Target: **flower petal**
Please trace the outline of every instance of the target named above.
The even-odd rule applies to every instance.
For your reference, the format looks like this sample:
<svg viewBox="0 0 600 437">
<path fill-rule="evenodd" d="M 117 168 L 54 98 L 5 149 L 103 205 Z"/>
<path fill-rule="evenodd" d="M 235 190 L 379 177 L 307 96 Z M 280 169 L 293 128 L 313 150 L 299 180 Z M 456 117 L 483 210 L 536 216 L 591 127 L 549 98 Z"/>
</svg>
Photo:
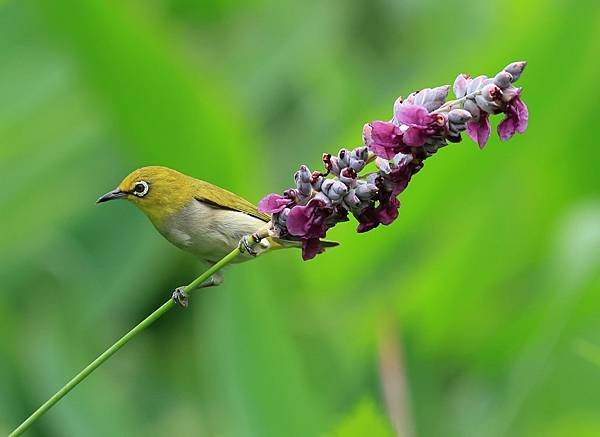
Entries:
<svg viewBox="0 0 600 437">
<path fill-rule="evenodd" d="M 427 135 L 421 128 L 417 127 L 410 127 L 404 132 L 403 139 L 405 143 L 410 146 L 415 146 L 415 147 L 424 145 L 427 139 Z"/>
<path fill-rule="evenodd" d="M 391 224 L 399 215 L 398 210 L 400 206 L 399 200 L 395 197 L 391 197 L 387 202 L 380 204 L 377 210 L 377 217 L 380 223 L 387 225 Z"/>
<path fill-rule="evenodd" d="M 515 134 L 516 130 L 514 119 L 507 115 L 499 124 L 497 128 L 497 132 L 501 140 L 505 141 L 511 138 Z"/>
<path fill-rule="evenodd" d="M 395 118 L 399 123 L 404 124 L 411 126 L 427 127 L 431 120 L 430 119 L 429 113 L 425 107 L 419 105 L 409 104 L 405 103 L 397 106 L 395 113 Z"/>
<path fill-rule="evenodd" d="M 483 149 L 485 146 L 489 138 L 491 130 L 489 119 L 489 114 L 482 112 L 477 122 L 473 121 L 469 121 L 467 124 L 467 133 L 472 139 L 478 143 L 480 148 Z"/>
<path fill-rule="evenodd" d="M 310 210 L 307 206 L 301 205 L 297 205 L 290 209 L 286 224 L 289 234 L 300 237 L 305 236 L 308 230 L 309 226 L 308 222 L 310 218 Z"/>
<path fill-rule="evenodd" d="M 360 213 L 359 215 L 355 216 L 359 222 L 357 229 L 357 233 L 362 233 L 366 232 L 375 228 L 380 224 L 378 219 L 377 214 L 373 205 L 371 205 Z"/>
<path fill-rule="evenodd" d="M 302 257 L 304 261 L 314 258 L 321 250 L 321 244 L 319 238 L 311 238 L 307 239 L 302 239 Z"/>
<path fill-rule="evenodd" d="M 332 208 L 323 201 L 319 199 L 314 198 L 309 201 L 307 205 L 297 205 L 292 208 L 289 213 L 286 224 L 289 233 L 294 236 L 304 238 L 323 238 L 326 233 L 326 219 L 330 217 L 332 213 Z"/>
<path fill-rule="evenodd" d="M 402 133 L 399 127 L 392 123 L 380 121 L 375 121 L 365 125 L 363 129 L 363 137 L 365 145 L 375 154 L 389 160 L 398 153 L 403 145 L 402 137 Z"/>
<path fill-rule="evenodd" d="M 516 132 L 523 133 L 526 129 L 528 125 L 528 109 L 524 102 L 521 99 L 518 93 L 508 104 L 505 115 L 505 117 L 499 125 L 497 131 L 500 138 L 503 141 L 510 139 Z"/>
<path fill-rule="evenodd" d="M 279 213 L 290 204 L 290 199 L 280 195 L 272 193 L 260 200 L 257 208 L 259 212 L 270 214 Z"/>
<path fill-rule="evenodd" d="M 386 174 L 389 174 L 391 171 L 390 163 L 388 159 L 384 159 L 380 157 L 377 157 L 375 161 L 377 168 Z"/>
<path fill-rule="evenodd" d="M 463 98 L 466 94 L 467 88 L 471 80 L 470 76 L 461 73 L 457 77 L 453 85 L 453 90 L 456 98 Z"/>
<path fill-rule="evenodd" d="M 517 116 L 516 128 L 517 132 L 522 133 L 527 129 L 528 123 L 528 109 L 525 103 L 521 99 L 518 95 L 512 102 Z"/>
</svg>

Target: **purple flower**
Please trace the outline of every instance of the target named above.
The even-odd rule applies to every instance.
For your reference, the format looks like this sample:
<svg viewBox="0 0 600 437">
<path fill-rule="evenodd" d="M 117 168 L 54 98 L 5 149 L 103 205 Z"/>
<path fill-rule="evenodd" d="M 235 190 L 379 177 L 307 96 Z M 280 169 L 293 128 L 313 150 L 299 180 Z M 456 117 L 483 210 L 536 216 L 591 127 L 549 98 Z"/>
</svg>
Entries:
<svg viewBox="0 0 600 437">
<path fill-rule="evenodd" d="M 361 233 L 366 232 L 376 227 L 380 224 L 389 225 L 398 217 L 398 211 L 400 203 L 397 197 L 407 186 L 412 176 L 422 168 L 422 163 L 410 155 L 399 156 L 395 157 L 394 162 L 389 162 L 381 160 L 377 160 L 377 164 L 380 169 L 377 181 L 379 191 L 378 196 L 379 204 L 376 208 L 374 203 L 360 212 L 356 217 L 359 222 L 357 232 Z"/>
<path fill-rule="evenodd" d="M 397 164 L 391 163 L 389 173 L 382 175 L 382 192 L 380 196 L 380 204 L 376 210 L 377 217 L 380 223 L 387 225 L 393 222 L 398 216 L 398 210 L 400 203 L 397 196 L 405 190 L 414 174 L 422 168 L 422 164 L 417 160 L 404 160 Z"/>
<path fill-rule="evenodd" d="M 481 110 L 490 114 L 496 114 L 501 112 L 501 107 L 502 103 L 501 101 L 502 93 L 498 86 L 492 83 L 485 85 L 480 89 L 480 94 L 475 97 L 475 101 Z"/>
<path fill-rule="evenodd" d="M 399 200 L 394 196 L 390 196 L 386 201 L 382 201 L 376 209 L 377 219 L 381 224 L 388 225 L 392 223 L 398 216 L 398 210 L 400 206 Z"/>
<path fill-rule="evenodd" d="M 411 93 L 404 102 L 406 104 L 412 104 L 425 107 L 428 112 L 435 111 L 443 105 L 447 97 L 450 86 L 448 84 L 433 88 L 426 88 L 416 92 Z M 399 99 L 399 103 L 402 103 L 402 99 Z M 398 99 L 396 103 L 398 105 Z"/>
<path fill-rule="evenodd" d="M 528 109 L 525 103 L 520 99 L 520 88 L 518 93 L 511 99 L 507 106 L 505 113 L 505 117 L 498 126 L 497 131 L 500 138 L 503 141 L 510 139 L 516 132 L 523 133 L 526 129 L 528 125 Z"/>
<path fill-rule="evenodd" d="M 424 145 L 428 138 L 444 130 L 447 122 L 447 118 L 444 114 L 438 113 L 429 113 L 424 106 L 417 105 L 406 103 L 397 104 L 395 108 L 394 120 L 399 124 L 409 126 L 403 134 L 403 139 L 404 143 L 410 146 L 420 146 Z"/>
<path fill-rule="evenodd" d="M 290 198 L 273 193 L 271 193 L 259 201 L 258 207 L 258 211 L 269 214 L 273 214 L 281 212 L 284 209 L 289 206 L 291 202 L 292 202 Z"/>
<path fill-rule="evenodd" d="M 375 121 L 371 123 L 365 124 L 363 130 L 363 139 L 366 146 L 375 154 L 386 159 L 390 159 L 402 150 L 404 144 L 402 138 L 402 133 L 399 127 L 393 123 L 380 121 Z"/>
<path fill-rule="evenodd" d="M 380 224 L 389 225 L 398 217 L 398 210 L 400 206 L 400 201 L 389 193 L 387 193 L 385 198 L 380 200 L 380 204 L 376 207 L 371 205 L 360 213 L 361 214 L 355 216 L 359 222 L 357 229 L 357 233 L 363 233 L 375 228 Z"/>
<path fill-rule="evenodd" d="M 316 255 L 322 251 L 321 244 L 319 238 L 309 238 L 307 239 L 302 239 L 302 257 L 304 261 L 314 258 Z"/>
<path fill-rule="evenodd" d="M 468 135 L 475 141 L 479 144 L 480 149 L 484 148 L 489 138 L 491 129 L 489 119 L 489 114 L 482 111 L 477 121 L 472 120 L 467 123 L 466 130 Z"/>
<path fill-rule="evenodd" d="M 470 83 L 471 79 L 470 75 L 463 74 L 459 74 L 455 80 L 453 87 L 453 91 L 457 98 L 461 98 L 465 96 L 467 92 L 467 89 Z"/>
<path fill-rule="evenodd" d="M 287 218 L 286 225 L 289 233 L 295 237 L 306 238 L 322 238 L 326 235 L 327 224 L 326 222 L 333 212 L 333 208 L 320 199 L 314 198 L 309 201 L 307 205 L 297 205 L 292 208 Z"/>
<path fill-rule="evenodd" d="M 288 231 L 292 236 L 300 238 L 302 242 L 302 256 L 304 260 L 313 259 L 321 250 L 320 238 L 325 237 L 327 228 L 334 225 L 330 220 L 334 212 L 334 208 L 319 198 L 314 198 L 309 201 L 307 205 L 297 205 L 291 208 L 287 218 L 286 225 Z"/>
<path fill-rule="evenodd" d="M 394 197 L 404 191 L 412 176 L 418 169 L 415 165 L 411 155 L 406 155 L 409 159 L 404 159 L 398 162 L 397 164 L 393 162 L 385 163 L 385 165 L 379 167 L 380 182 L 383 192 L 389 193 Z"/>
<path fill-rule="evenodd" d="M 369 207 L 365 209 L 359 214 L 355 216 L 359 223 L 357 230 L 358 233 L 363 233 L 373 229 L 377 227 L 380 223 L 374 205 L 370 205 Z"/>
</svg>

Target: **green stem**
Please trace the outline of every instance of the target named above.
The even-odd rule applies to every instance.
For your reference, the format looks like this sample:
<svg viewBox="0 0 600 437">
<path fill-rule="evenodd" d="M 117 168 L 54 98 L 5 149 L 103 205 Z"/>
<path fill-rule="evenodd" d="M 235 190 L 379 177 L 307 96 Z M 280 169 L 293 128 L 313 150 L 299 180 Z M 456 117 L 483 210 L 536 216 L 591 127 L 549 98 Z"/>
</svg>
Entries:
<svg viewBox="0 0 600 437">
<path fill-rule="evenodd" d="M 24 432 L 38 419 L 97 368 L 134 337 L 152 324 L 175 305 L 174 301 L 170 299 L 152 313 L 111 346 L 80 372 L 42 405 L 34 412 L 11 433 L 9 437 L 19 436 Z M 186 293 L 190 293 L 214 274 L 235 259 L 241 252 L 236 248 L 189 284 L 185 288 Z M 252 243 L 252 237 L 249 242 Z"/>
<path fill-rule="evenodd" d="M 457 106 L 461 105 L 468 99 L 474 99 L 477 95 L 481 94 L 481 90 L 478 90 L 466 95 L 461 98 L 449 101 L 445 103 L 439 108 L 433 112 L 437 113 L 446 111 L 448 112 L 453 109 Z"/>
</svg>

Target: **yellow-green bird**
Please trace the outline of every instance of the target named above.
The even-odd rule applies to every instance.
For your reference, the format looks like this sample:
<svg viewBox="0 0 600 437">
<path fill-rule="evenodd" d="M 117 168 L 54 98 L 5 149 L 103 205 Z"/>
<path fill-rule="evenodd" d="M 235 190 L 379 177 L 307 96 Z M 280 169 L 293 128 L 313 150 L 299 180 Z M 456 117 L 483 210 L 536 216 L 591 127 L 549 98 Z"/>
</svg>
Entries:
<svg viewBox="0 0 600 437">
<path fill-rule="evenodd" d="M 236 258 L 235 262 L 246 261 L 269 250 L 290 247 L 300 247 L 299 242 L 279 239 L 269 236 L 252 245 L 248 244 L 248 236 L 268 235 L 270 216 L 258 211 L 255 205 L 235 194 L 209 183 L 183 174 L 170 168 L 159 166 L 150 166 L 137 169 L 124 178 L 117 188 L 98 198 L 97 203 L 118 199 L 126 199 L 133 203 L 144 212 L 156 228 L 166 239 L 179 248 L 191 253 L 208 264 L 214 264 L 238 246 L 244 252 Z M 183 287 L 178 287 L 173 294 L 173 299 L 182 306 L 187 306 L 187 297 Z M 219 271 L 201 286 L 206 287 L 219 285 L 224 279 Z M 322 241 L 322 248 L 337 246 L 336 242 Z"/>
</svg>

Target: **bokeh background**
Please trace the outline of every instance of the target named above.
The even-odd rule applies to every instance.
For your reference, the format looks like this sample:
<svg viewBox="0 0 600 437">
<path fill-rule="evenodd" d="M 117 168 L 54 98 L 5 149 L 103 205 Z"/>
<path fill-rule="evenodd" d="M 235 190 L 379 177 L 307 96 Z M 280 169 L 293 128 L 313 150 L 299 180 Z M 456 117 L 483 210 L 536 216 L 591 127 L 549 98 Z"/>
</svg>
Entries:
<svg viewBox="0 0 600 437">
<path fill-rule="evenodd" d="M 597 138 L 600 66 L 600 8 L 596 1 L 541 1 L 453 2 L 404 0 L 284 2 L 273 0 L 4 1 L 0 7 L 0 434 L 6 434 L 88 362 L 203 269 L 193 259 L 165 242 L 140 212 L 123 201 L 99 206 L 93 202 L 132 169 L 149 163 L 169 166 L 233 190 L 253 201 L 289 186 L 299 163 L 319 168 L 321 152 L 359 145 L 363 122 L 389 117 L 394 99 L 415 89 L 452 82 L 457 73 L 493 74 L 511 61 L 525 59 L 530 63 L 520 81 L 531 115 L 528 133 L 503 144 L 495 136 L 482 153 L 470 140 L 439 151 L 403 194 L 400 218 L 391 226 L 358 236 L 352 224 L 339 225 L 330 235 L 344 245 L 305 264 L 294 250 L 267 256 L 229 270 L 223 286 L 194 295 L 189 311 L 172 311 L 122 350 L 32 427 L 31 436 L 388 436 L 599 436 L 600 432 L 600 150 Z"/>
</svg>

